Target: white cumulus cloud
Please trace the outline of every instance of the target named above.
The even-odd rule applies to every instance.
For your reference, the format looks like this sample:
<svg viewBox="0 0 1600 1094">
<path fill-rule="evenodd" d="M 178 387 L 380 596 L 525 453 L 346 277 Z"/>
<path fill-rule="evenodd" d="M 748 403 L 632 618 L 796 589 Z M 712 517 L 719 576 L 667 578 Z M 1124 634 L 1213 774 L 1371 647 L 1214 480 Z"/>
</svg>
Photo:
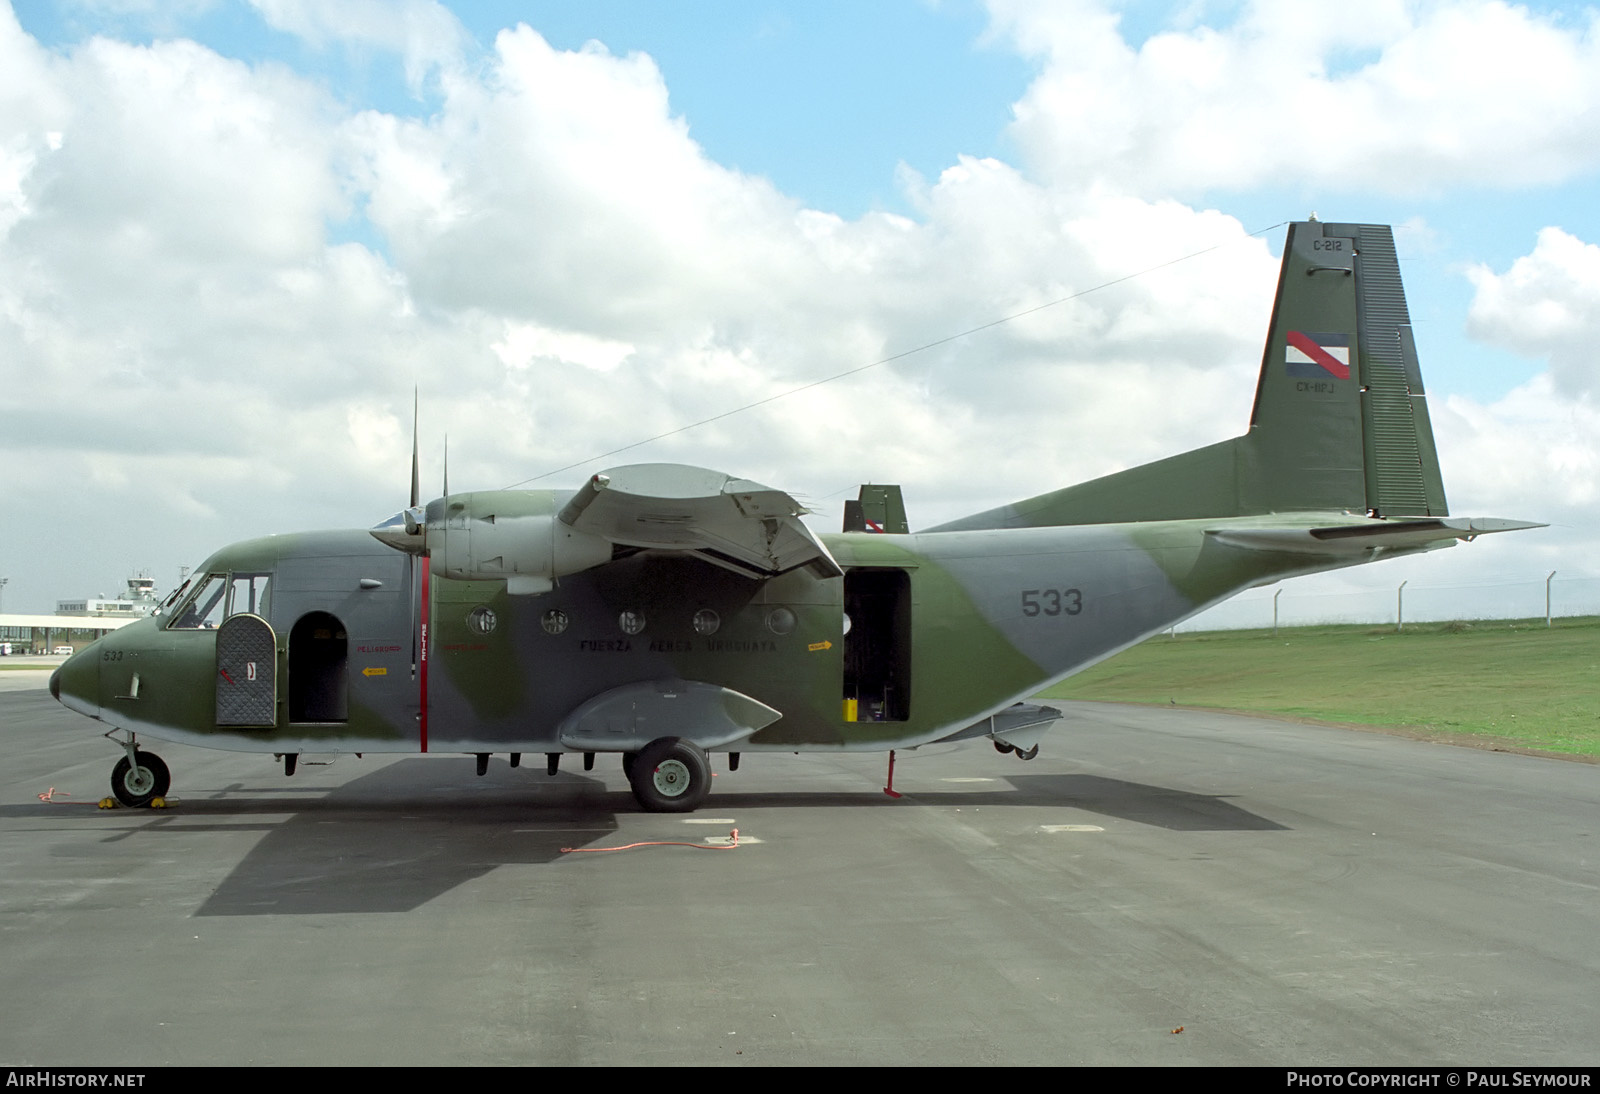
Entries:
<svg viewBox="0 0 1600 1094">
<path fill-rule="evenodd" d="M 1600 247 L 1552 226 L 1541 230 L 1532 253 L 1518 258 L 1503 274 L 1480 264 L 1467 271 L 1476 291 L 1467 318 L 1471 335 L 1524 356 L 1548 360 L 1553 387 L 1567 396 L 1600 396 Z"/>
<path fill-rule="evenodd" d="M 1059 185 L 1107 184 L 1145 194 L 1198 194 L 1214 190 L 1303 184 L 1415 194 L 1470 182 L 1501 187 L 1566 180 L 1600 165 L 1600 145 L 1593 140 L 1593 105 L 1600 90 L 1600 41 L 1592 10 L 1570 19 L 1492 0 L 1453 3 L 1362 0 L 1334 5 L 1251 0 L 1230 24 L 1175 27 L 1129 42 L 1115 8 L 1095 0 L 990 0 L 996 33 L 1040 60 L 1043 70 L 1016 106 L 1013 134 L 1032 169 Z"/>
<path fill-rule="evenodd" d="M 534 485 L 570 485 L 604 464 L 681 459 L 791 489 L 836 522 L 839 502 L 865 480 L 904 482 L 913 522 L 923 526 L 1243 432 L 1276 278 L 1271 241 L 1249 236 L 1236 218 L 1183 197 L 1205 187 L 1359 174 L 1398 188 L 1440 184 L 1458 166 L 1480 182 L 1592 169 L 1593 147 L 1563 141 L 1589 88 L 1589 29 L 1501 5 L 1366 3 L 1347 21 L 1298 6 L 1248 7 L 1227 27 L 1189 25 L 1132 45 L 1104 7 L 995 3 L 995 26 L 1043 66 L 1017 107 L 1018 162 L 961 156 L 930 177 L 902 176 L 911 215 L 811 210 L 770 181 L 718 164 L 693 138 L 654 59 L 598 44 L 561 50 L 524 25 L 478 50 L 448 11 L 432 4 L 328 6 L 259 0 L 266 20 L 318 47 L 360 47 L 396 55 L 433 81 L 425 115 L 351 104 L 279 62 L 244 62 L 180 37 L 142 46 L 105 37 L 44 51 L 0 4 L 0 460 L 40 470 L 11 496 L 19 511 L 51 511 L 69 538 L 101 535 L 106 515 L 139 506 L 114 546 L 129 571 L 266 531 L 373 523 L 400 507 L 409 482 L 411 393 L 420 387 L 424 481 L 435 485 L 447 434 L 453 488 L 493 488 L 574 464 Z M 1593 247 L 1557 233 L 1505 273 L 1477 270 L 1476 336 L 1551 360 L 1548 380 L 1494 405 L 1434 398 L 1451 499 L 1514 516 L 1580 512 L 1594 486 L 1592 421 L 1573 409 L 1594 384 L 1576 354 L 1592 331 Z M 1507 79 L 1523 79 L 1529 50 L 1544 49 L 1547 70 L 1494 113 L 1465 71 L 1488 34 L 1504 41 Z M 1510 142 L 1505 164 L 1483 164 L 1479 138 L 1426 88 L 1459 79 L 1464 113 L 1482 106 L 1483 133 Z M 1318 111 L 1325 125 L 1288 124 L 1297 111 Z"/>
</svg>

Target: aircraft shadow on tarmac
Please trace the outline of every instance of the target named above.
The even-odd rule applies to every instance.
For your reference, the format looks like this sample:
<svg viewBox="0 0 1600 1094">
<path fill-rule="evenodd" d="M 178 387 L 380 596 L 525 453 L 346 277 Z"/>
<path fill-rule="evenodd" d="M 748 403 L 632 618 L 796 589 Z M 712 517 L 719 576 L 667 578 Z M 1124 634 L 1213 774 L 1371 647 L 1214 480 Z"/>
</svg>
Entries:
<svg viewBox="0 0 1600 1094">
<path fill-rule="evenodd" d="M 1083 774 L 1042 774 L 1004 777 L 1011 789 L 988 789 L 920 791 L 901 783 L 902 798 L 896 799 L 873 793 L 828 792 L 740 793 L 719 790 L 705 808 L 729 811 L 741 808 L 826 807 L 1036 807 L 1056 810 L 1073 809 L 1174 831 L 1288 831 L 1285 826 L 1252 813 L 1217 795 L 1203 795 L 1156 785 Z"/>
<path fill-rule="evenodd" d="M 1245 810 L 1220 795 L 1207 795 L 1092 775 L 1040 775 L 1011 776 L 1008 780 L 1033 804 L 1068 805 L 1088 812 L 1175 831 L 1286 831 L 1287 827 Z"/>
<path fill-rule="evenodd" d="M 285 801 L 279 784 L 258 788 L 235 785 L 212 797 L 185 799 L 180 806 L 189 832 L 198 818 L 217 817 L 219 829 L 236 830 L 236 819 L 257 811 L 281 817 L 195 912 L 199 916 L 407 912 L 501 865 L 546 863 L 562 857 L 562 848 L 592 844 L 617 830 L 616 811 L 633 807 L 626 792 L 608 793 L 596 779 L 564 773 L 552 779 L 539 772 L 540 792 L 530 794 L 529 772 L 496 765 L 481 779 L 457 766 L 417 758 L 399 761 L 311 797 Z"/>
<path fill-rule="evenodd" d="M 547 863 L 563 857 L 563 847 L 606 845 L 618 828 L 617 813 L 636 811 L 632 796 L 592 778 L 564 773 L 552 779 L 542 773 L 497 768 L 480 780 L 421 758 L 396 762 L 311 800 L 255 797 L 249 789 L 231 788 L 219 797 L 186 800 L 182 807 L 188 821 L 209 816 L 234 818 L 256 810 L 292 816 L 271 828 L 196 912 L 200 916 L 404 912 L 502 865 Z M 1265 831 L 1285 828 L 1220 798 L 1096 775 L 1008 776 L 1012 790 L 910 794 L 896 802 L 877 793 L 719 793 L 712 803 L 718 810 L 846 807 L 1027 806 L 1074 809 L 1175 831 Z"/>
<path fill-rule="evenodd" d="M 539 865 L 563 858 L 563 848 L 608 845 L 619 827 L 616 814 L 637 811 L 631 795 L 591 777 L 565 772 L 551 779 L 542 772 L 496 765 L 482 779 L 461 768 L 418 757 L 394 762 L 332 788 L 281 782 L 231 785 L 205 794 L 183 795 L 176 809 L 106 835 L 110 840 L 263 830 L 265 834 L 195 911 L 196 916 L 392 913 L 409 911 L 502 865 Z M 1047 809 L 1062 820 L 1078 811 L 1176 831 L 1265 831 L 1286 829 L 1218 797 L 1092 774 L 1006 775 L 1007 789 L 907 791 L 897 801 L 869 788 L 854 792 L 720 791 L 709 806 L 723 812 L 751 809 L 994 807 Z M 0 810 L 0 814 L 37 814 L 37 806 Z"/>
</svg>

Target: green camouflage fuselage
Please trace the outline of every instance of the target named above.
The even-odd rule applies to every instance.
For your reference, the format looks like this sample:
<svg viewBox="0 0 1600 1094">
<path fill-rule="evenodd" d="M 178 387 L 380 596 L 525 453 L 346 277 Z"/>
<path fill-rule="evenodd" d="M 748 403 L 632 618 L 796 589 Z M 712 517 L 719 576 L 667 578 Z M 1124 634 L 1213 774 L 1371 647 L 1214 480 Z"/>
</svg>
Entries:
<svg viewBox="0 0 1600 1094">
<path fill-rule="evenodd" d="M 699 680 L 749 696 L 783 715 L 733 746 L 734 750 L 889 749 L 950 737 L 1054 682 L 1251 585 L 1348 562 L 1234 548 L 1207 534 L 1225 526 L 1299 528 L 1359 521 L 1341 514 L 885 535 L 854 533 L 822 537 L 846 576 L 822 579 L 803 569 L 760 583 L 692 558 L 643 553 L 567 578 L 544 596 L 510 596 L 500 582 L 433 579 L 425 614 L 404 557 L 359 531 L 277 536 L 240 543 L 215 554 L 201 572 L 271 574 L 271 601 L 262 615 L 274 634 L 275 719 L 256 729 L 217 726 L 214 692 L 236 685 L 219 674 L 216 629 L 176 629 L 172 617 L 159 617 L 121 629 L 73 656 L 60 677 L 61 700 L 112 725 L 149 735 L 247 752 L 352 751 L 562 752 L 556 728 L 581 703 L 613 688 L 652 681 Z M 289 630 L 309 612 L 328 613 L 345 628 L 349 709 L 345 721 L 291 720 Z M 858 607 L 845 634 L 847 587 L 864 579 L 898 600 L 900 616 L 863 635 L 871 608 Z M 846 654 L 854 641 L 887 668 L 873 675 L 873 695 L 849 695 Z M 426 744 L 422 736 L 422 621 L 428 621 Z M 874 697 L 886 688 L 901 691 L 884 718 L 873 713 Z M 709 609 L 719 622 L 714 634 L 699 633 L 694 618 Z M 565 495 L 528 491 L 533 505 L 559 506 Z M 553 610 L 566 621 L 559 634 L 544 624 Z M 644 624 L 635 634 L 623 630 L 624 612 Z M 857 698 L 856 719 L 849 720 L 845 699 Z"/>
<path fill-rule="evenodd" d="M 867 487 L 845 516 L 846 533 L 820 537 L 798 520 L 804 509 L 783 491 L 702 468 L 646 463 L 601 471 L 576 491 L 495 491 L 448 495 L 421 507 L 414 482 L 410 507 L 372 530 L 259 538 L 216 553 L 163 615 L 119 630 L 68 659 L 50 683 L 62 703 L 129 733 L 284 756 L 335 751 L 477 753 L 544 754 L 622 752 L 635 795 L 647 809 L 692 810 L 711 784 L 707 751 L 885 750 L 981 736 L 1027 760 L 1060 712 L 1021 701 L 1047 686 L 1252 585 L 1439 547 L 1528 523 L 1449 517 L 1391 231 L 1384 226 L 1310 221 L 1290 226 L 1249 429 L 1242 436 L 909 534 L 897 487 Z M 126 804 L 148 803 L 166 790 L 168 771 L 128 737 L 112 788 Z"/>
</svg>

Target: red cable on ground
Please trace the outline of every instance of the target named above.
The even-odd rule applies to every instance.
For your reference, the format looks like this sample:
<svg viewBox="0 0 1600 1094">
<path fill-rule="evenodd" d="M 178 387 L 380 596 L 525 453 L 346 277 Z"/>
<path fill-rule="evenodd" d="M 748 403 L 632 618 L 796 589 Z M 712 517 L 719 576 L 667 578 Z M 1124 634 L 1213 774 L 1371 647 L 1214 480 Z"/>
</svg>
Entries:
<svg viewBox="0 0 1600 1094">
<path fill-rule="evenodd" d="M 62 791 L 58 792 L 52 785 L 48 791 L 37 795 L 41 802 L 56 804 L 97 804 L 92 802 L 68 801 L 72 796 L 69 792 Z"/>
<path fill-rule="evenodd" d="M 42 803 L 53 804 L 95 806 L 102 809 L 115 808 L 126 808 L 122 803 L 111 797 L 92 800 L 74 799 L 70 792 L 59 791 L 53 785 L 45 792 L 36 794 Z M 165 803 L 159 806 L 151 804 L 150 809 L 168 808 L 176 804 L 180 800 L 172 796 L 154 800 Z"/>
<path fill-rule="evenodd" d="M 730 843 L 726 845 L 697 844 L 677 841 L 646 841 L 613 847 L 591 848 L 582 848 L 564 847 L 560 849 L 562 853 L 593 853 L 619 851 L 648 846 L 681 846 L 690 848 L 720 851 L 737 849 L 738 845 L 738 829 L 734 828 L 730 833 Z"/>
</svg>

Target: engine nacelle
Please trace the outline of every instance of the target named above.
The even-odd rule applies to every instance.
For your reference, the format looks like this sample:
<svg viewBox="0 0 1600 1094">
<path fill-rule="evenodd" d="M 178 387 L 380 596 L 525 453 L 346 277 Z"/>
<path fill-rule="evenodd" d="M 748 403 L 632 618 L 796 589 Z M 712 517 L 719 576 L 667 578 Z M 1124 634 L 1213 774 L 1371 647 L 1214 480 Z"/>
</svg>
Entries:
<svg viewBox="0 0 1600 1094">
<path fill-rule="evenodd" d="M 556 515 L 570 494 L 551 491 L 482 491 L 450 495 L 427 504 L 423 539 L 430 556 L 433 576 L 461 580 L 504 580 L 511 594 L 529 595 L 550 591 L 554 579 L 609 562 L 614 548 L 606 538 L 576 530 L 561 522 Z"/>
</svg>

